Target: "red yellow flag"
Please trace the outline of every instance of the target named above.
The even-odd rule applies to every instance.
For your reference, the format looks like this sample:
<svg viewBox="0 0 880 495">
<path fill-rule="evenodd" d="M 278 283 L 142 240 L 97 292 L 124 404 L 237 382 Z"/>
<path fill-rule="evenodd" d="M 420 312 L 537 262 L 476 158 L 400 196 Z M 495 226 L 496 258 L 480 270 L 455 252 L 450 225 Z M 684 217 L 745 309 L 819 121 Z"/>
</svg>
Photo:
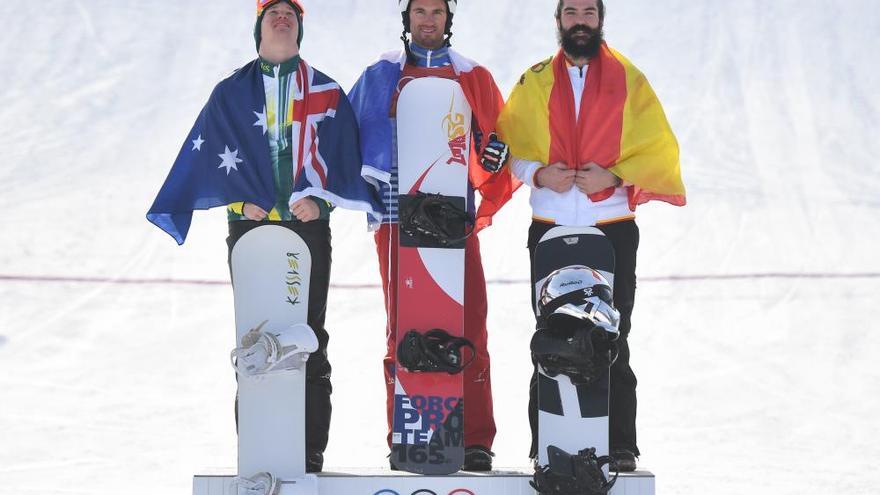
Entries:
<svg viewBox="0 0 880 495">
<path fill-rule="evenodd" d="M 513 156 L 546 164 L 563 162 L 573 169 L 594 161 L 628 183 L 630 209 L 651 200 L 660 200 L 679 206 L 686 204 L 685 188 L 681 179 L 678 144 L 657 97 L 644 75 L 622 55 L 603 44 L 599 55 L 590 61 L 578 117 L 575 112 L 571 85 L 563 52 L 530 68 L 515 87 L 499 118 L 497 126 L 500 138 L 509 145 Z M 592 195 L 591 199 L 597 201 L 609 196 L 613 190 Z"/>
</svg>

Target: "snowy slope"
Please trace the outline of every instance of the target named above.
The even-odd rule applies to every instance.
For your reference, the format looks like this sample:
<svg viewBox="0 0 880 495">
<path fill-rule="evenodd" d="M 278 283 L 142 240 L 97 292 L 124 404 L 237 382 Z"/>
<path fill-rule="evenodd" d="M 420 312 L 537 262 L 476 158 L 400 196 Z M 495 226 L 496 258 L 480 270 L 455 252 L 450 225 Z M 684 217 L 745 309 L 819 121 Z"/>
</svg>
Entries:
<svg viewBox="0 0 880 495">
<path fill-rule="evenodd" d="M 639 428 L 642 465 L 658 474 L 658 493 L 876 493 L 880 477 L 869 465 L 879 456 L 880 372 L 872 359 L 880 352 L 880 330 L 872 317 L 880 288 L 880 265 L 874 253 L 880 234 L 880 143 L 880 71 L 875 67 L 880 21 L 873 2 L 758 1 L 608 0 L 607 40 L 647 73 L 680 139 L 690 205 L 683 209 L 651 204 L 641 209 L 640 289 L 632 334 L 633 360 L 641 381 Z M 253 2 L 221 0 L 214 3 L 4 0 L 0 12 L 0 212 L 0 494 L 184 493 L 190 490 L 191 475 L 210 466 L 235 466 L 234 377 L 225 360 L 233 344 L 231 290 L 224 284 L 150 282 L 159 280 L 222 282 L 227 279 L 224 215 L 218 211 L 199 214 L 183 248 L 142 219 L 195 117 L 216 81 L 253 57 Z M 328 318 L 334 374 L 334 421 L 327 461 L 329 467 L 386 465 L 381 370 L 384 318 L 371 239 L 359 214 L 334 213 L 334 282 Z M 525 231 L 528 221 L 527 193 L 523 190 L 481 237 L 490 293 L 490 337 L 498 429 L 496 466 L 525 466 L 528 428 L 525 420 L 529 324 Z M 456 21 L 454 46 L 489 67 L 506 94 L 524 69 L 554 52 L 553 0 L 462 1 Z M 362 68 L 381 52 L 398 47 L 399 21 L 392 1 L 307 0 L 304 57 L 349 88 Z"/>
</svg>

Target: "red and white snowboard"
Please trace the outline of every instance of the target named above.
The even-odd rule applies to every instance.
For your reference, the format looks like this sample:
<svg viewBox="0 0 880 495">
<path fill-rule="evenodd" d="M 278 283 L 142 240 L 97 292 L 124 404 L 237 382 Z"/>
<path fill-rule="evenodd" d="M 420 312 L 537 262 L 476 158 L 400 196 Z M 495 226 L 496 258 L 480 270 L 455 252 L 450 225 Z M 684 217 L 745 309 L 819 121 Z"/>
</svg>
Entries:
<svg viewBox="0 0 880 495">
<path fill-rule="evenodd" d="M 440 194 L 466 212 L 471 126 L 471 110 L 458 82 L 441 78 L 420 78 L 408 83 L 401 92 L 397 107 L 397 128 L 400 211 L 417 192 Z M 396 363 L 395 368 L 395 395 L 393 409 L 392 447 L 391 462 L 399 469 L 422 474 L 449 474 L 460 470 L 464 457 L 463 430 L 463 375 L 440 372 L 411 371 Z M 421 333 L 440 328 L 456 338 L 464 335 L 464 242 L 445 247 L 400 233 L 398 265 L 397 342 L 402 342 L 405 334 L 413 329 Z"/>
</svg>

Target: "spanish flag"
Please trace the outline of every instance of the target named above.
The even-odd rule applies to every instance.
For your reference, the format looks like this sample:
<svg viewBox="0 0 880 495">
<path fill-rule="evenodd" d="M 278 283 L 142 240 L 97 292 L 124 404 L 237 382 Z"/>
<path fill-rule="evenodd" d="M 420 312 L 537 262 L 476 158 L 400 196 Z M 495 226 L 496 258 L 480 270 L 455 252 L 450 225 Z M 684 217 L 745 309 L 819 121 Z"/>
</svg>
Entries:
<svg viewBox="0 0 880 495">
<path fill-rule="evenodd" d="M 592 161 L 609 170 L 628 184 L 629 206 L 634 212 L 636 206 L 652 200 L 661 200 L 680 207 L 686 203 L 685 188 L 681 179 L 678 144 L 656 95 L 645 77 L 630 61 L 603 43 L 599 55 L 591 59 L 577 117 L 566 58 L 563 52 L 530 68 L 515 87 L 499 118 L 497 126 L 500 138 L 509 145 L 513 156 L 546 164 L 562 162 L 575 169 Z M 589 196 L 595 202 L 611 196 L 614 188 Z"/>
</svg>

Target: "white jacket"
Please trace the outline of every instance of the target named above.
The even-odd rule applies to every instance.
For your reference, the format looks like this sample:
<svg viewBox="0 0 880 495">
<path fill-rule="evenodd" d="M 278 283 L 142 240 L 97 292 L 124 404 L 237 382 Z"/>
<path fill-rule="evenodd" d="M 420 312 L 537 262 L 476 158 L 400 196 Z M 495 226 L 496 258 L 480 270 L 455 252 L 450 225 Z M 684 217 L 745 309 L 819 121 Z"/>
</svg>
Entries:
<svg viewBox="0 0 880 495">
<path fill-rule="evenodd" d="M 612 196 L 600 202 L 593 202 L 575 187 L 564 193 L 558 193 L 546 188 L 537 188 L 534 182 L 535 175 L 539 169 L 548 164 L 521 159 L 514 157 L 511 163 L 511 169 L 515 176 L 531 188 L 530 202 L 535 220 L 567 226 L 590 226 L 635 218 L 628 205 L 628 197 L 626 188 L 618 187 Z M 577 118 L 579 118 L 580 103 L 583 92 L 588 65 L 582 69 L 572 65 L 568 70 L 571 81 Z"/>
</svg>

